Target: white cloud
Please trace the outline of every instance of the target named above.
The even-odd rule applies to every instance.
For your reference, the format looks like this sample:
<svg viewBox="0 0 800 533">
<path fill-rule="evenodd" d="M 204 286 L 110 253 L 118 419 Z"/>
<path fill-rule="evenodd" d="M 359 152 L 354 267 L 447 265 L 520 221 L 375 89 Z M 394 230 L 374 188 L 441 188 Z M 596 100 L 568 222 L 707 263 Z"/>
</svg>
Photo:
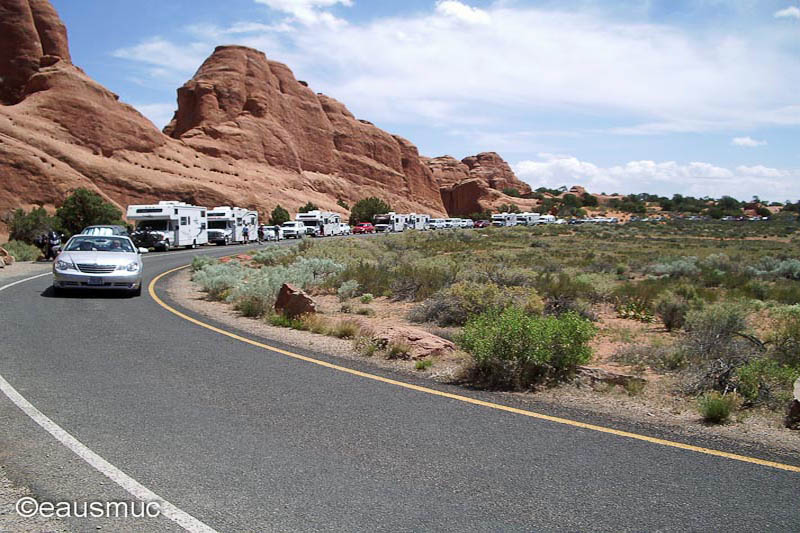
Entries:
<svg viewBox="0 0 800 533">
<path fill-rule="evenodd" d="M 521 161 L 512 166 L 518 176 L 536 188 L 541 186 L 552 187 L 582 185 L 592 192 L 624 193 L 647 192 L 668 195 L 679 193 L 701 197 L 706 196 L 718 197 L 725 194 L 741 198 L 748 198 L 754 195 L 769 196 L 782 200 L 788 197 L 797 197 L 797 191 L 793 183 L 800 179 L 800 172 L 761 166 L 740 166 L 730 169 L 703 162 L 691 162 L 683 165 L 676 162 L 632 161 L 622 165 L 603 167 L 580 160 L 572 156 L 540 153 L 538 159 Z"/>
<path fill-rule="evenodd" d="M 176 104 L 172 103 L 157 103 L 153 104 L 132 104 L 135 108 L 152 122 L 160 129 L 167 125 L 171 120 L 176 109 Z"/>
<path fill-rule="evenodd" d="M 286 63 L 316 90 L 323 91 L 346 103 L 356 114 L 374 121 L 453 127 L 479 124 L 507 128 L 511 119 L 516 129 L 530 128 L 542 114 L 563 116 L 556 128 L 569 129 L 584 118 L 597 129 L 622 135 L 744 130 L 760 126 L 800 124 L 796 87 L 800 85 L 800 65 L 787 47 L 776 44 L 771 35 L 717 29 L 699 30 L 669 25 L 625 22 L 612 10 L 603 13 L 604 2 L 578 12 L 526 6 L 516 2 L 498 1 L 480 9 L 456 0 L 431 1 L 431 9 L 402 17 L 382 17 L 363 22 L 339 23 L 329 8 L 352 5 L 352 0 L 254 0 L 290 17 L 273 25 L 252 21 L 227 27 L 205 26 L 189 28 L 197 42 L 203 40 L 204 55 L 197 52 L 198 42 L 185 45 L 154 38 L 115 54 L 163 69 L 180 69 L 185 80 L 220 40 L 261 48 L 269 57 Z"/>
<path fill-rule="evenodd" d="M 470 24 L 486 24 L 490 23 L 491 19 L 490 15 L 485 11 L 481 9 L 466 5 L 459 1 L 455 0 L 440 0 L 436 6 L 436 12 L 443 15 L 454 18 L 460 21 Z"/>
<path fill-rule="evenodd" d="M 323 24 L 334 27 L 345 24 L 344 20 L 336 17 L 325 9 L 340 4 L 346 6 L 352 6 L 352 0 L 254 0 L 258 3 L 266 5 L 274 10 L 286 13 L 290 15 L 296 20 L 305 25 L 310 25 Z"/>
<path fill-rule="evenodd" d="M 735 146 L 746 147 L 755 147 L 767 145 L 767 141 L 763 140 L 757 140 L 747 136 L 744 137 L 736 137 L 731 140 L 731 144 Z"/>
<path fill-rule="evenodd" d="M 791 18 L 800 19 L 800 8 L 793 6 L 789 6 L 789 7 L 775 12 L 774 15 L 775 18 Z"/>
<path fill-rule="evenodd" d="M 204 42 L 196 42 L 180 45 L 159 37 L 154 37 L 141 42 L 137 45 L 127 48 L 119 49 L 113 52 L 114 57 L 126 59 L 142 63 L 148 67 L 148 72 L 151 77 L 161 79 L 168 83 L 178 82 L 183 83 L 187 74 L 192 75 L 213 50 L 213 44 Z"/>
</svg>

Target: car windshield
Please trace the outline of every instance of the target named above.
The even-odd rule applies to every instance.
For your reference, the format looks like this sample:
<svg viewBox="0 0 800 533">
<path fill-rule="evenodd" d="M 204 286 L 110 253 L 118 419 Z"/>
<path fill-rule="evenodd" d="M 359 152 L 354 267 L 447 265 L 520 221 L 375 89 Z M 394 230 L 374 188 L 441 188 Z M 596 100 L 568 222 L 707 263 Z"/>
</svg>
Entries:
<svg viewBox="0 0 800 533">
<path fill-rule="evenodd" d="M 85 230 L 82 234 L 86 235 L 101 236 L 111 236 L 115 234 L 114 228 L 110 227 L 90 227 Z"/>
<path fill-rule="evenodd" d="M 129 240 L 125 238 L 117 237 L 85 236 L 74 236 L 67 245 L 66 251 L 95 251 L 108 252 L 133 253 L 134 250 Z"/>
</svg>

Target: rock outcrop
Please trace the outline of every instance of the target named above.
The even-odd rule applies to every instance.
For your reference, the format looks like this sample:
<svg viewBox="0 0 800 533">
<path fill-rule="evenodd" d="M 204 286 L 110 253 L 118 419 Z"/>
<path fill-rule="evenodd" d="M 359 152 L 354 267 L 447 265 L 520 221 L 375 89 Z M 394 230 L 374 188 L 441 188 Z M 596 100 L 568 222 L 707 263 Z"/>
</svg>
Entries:
<svg viewBox="0 0 800 533">
<path fill-rule="evenodd" d="M 537 200 L 509 196 L 502 192 L 513 188 L 520 196 L 532 193 L 530 186 L 518 179 L 511 168 L 496 152 L 485 152 L 459 161 L 449 155 L 433 158 L 423 158 L 424 163 L 431 171 L 440 188 L 442 203 L 450 216 L 463 216 L 489 209 L 496 210 L 505 204 L 513 203 L 524 210 L 532 209 L 539 204 Z"/>
<path fill-rule="evenodd" d="M 406 357 L 414 360 L 426 357 L 442 355 L 455 350 L 455 346 L 453 342 L 420 329 L 406 326 L 383 326 L 373 333 L 372 341 L 385 350 L 392 345 L 408 347 L 408 352 L 399 356 Z"/>
<path fill-rule="evenodd" d="M 317 308 L 315 303 L 311 297 L 303 291 L 290 284 L 283 284 L 277 296 L 274 306 L 276 313 L 282 314 L 294 318 L 309 314 L 313 314 L 317 312 Z"/>
<path fill-rule="evenodd" d="M 264 216 L 279 203 L 291 211 L 310 201 L 327 210 L 342 212 L 336 200 L 352 203 L 366 196 L 380 196 L 397 211 L 426 212 L 438 217 L 445 213 L 437 183 L 411 143 L 356 118 L 341 103 L 312 91 L 295 78 L 287 66 L 269 60 L 259 51 L 237 46 L 221 46 L 203 63 L 195 77 L 178 90 L 178 110 L 164 134 L 134 109 L 71 63 L 66 30 L 48 0 L 0 0 L 0 147 L 0 216 L 11 208 L 41 205 L 53 209 L 77 186 L 92 189 L 122 208 L 131 203 L 176 199 L 204 205 L 239 205 L 255 208 Z"/>
</svg>

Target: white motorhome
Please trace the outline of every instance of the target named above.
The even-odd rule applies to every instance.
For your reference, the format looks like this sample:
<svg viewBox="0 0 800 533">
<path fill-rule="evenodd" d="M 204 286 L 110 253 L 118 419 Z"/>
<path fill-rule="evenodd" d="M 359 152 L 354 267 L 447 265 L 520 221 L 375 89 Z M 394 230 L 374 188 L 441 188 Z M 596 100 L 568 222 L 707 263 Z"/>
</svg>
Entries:
<svg viewBox="0 0 800 533">
<path fill-rule="evenodd" d="M 513 213 L 500 213 L 492 215 L 492 225 L 499 227 L 516 226 L 518 223 L 517 218 L 517 214 Z"/>
<path fill-rule="evenodd" d="M 538 222 L 540 224 L 551 224 L 556 223 L 557 218 L 553 215 L 547 214 L 543 215 L 540 215 Z"/>
<path fill-rule="evenodd" d="M 409 229 L 425 230 L 429 229 L 430 221 L 430 216 L 425 214 L 410 213 L 407 217 L 406 227 Z"/>
<path fill-rule="evenodd" d="M 295 220 L 303 223 L 306 227 L 307 234 L 314 236 L 330 236 L 342 234 L 341 219 L 340 214 L 316 210 L 300 213 L 295 216 Z"/>
<path fill-rule="evenodd" d="M 390 213 L 375 215 L 374 218 L 374 224 L 377 232 L 401 232 L 405 229 L 407 221 L 407 216 L 402 214 L 398 214 L 394 212 L 388 212 Z"/>
<path fill-rule="evenodd" d="M 520 225 L 532 226 L 538 224 L 541 215 L 539 213 L 529 212 L 524 212 L 517 215 L 517 220 Z"/>
<path fill-rule="evenodd" d="M 168 250 L 173 247 L 183 246 L 191 248 L 208 243 L 207 224 L 207 208 L 174 201 L 161 201 L 157 204 L 141 205 L 130 205 L 127 209 L 127 219 L 136 225 L 136 231 L 147 231 L 155 237 L 156 247 Z"/>
<path fill-rule="evenodd" d="M 219 245 L 225 245 L 233 243 L 244 244 L 257 240 L 258 218 L 258 212 L 238 207 L 224 206 L 217 206 L 207 212 L 208 222 L 208 240 Z M 248 228 L 248 235 L 245 239 L 244 228 Z"/>
</svg>

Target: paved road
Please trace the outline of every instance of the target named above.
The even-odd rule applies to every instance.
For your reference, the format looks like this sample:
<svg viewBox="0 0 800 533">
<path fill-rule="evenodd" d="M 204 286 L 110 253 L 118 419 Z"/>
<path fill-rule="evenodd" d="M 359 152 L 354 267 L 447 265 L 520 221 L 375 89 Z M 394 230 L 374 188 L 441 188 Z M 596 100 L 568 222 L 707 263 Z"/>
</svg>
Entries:
<svg viewBox="0 0 800 533">
<path fill-rule="evenodd" d="M 667 530 L 800 531 L 800 474 L 547 422 L 405 389 L 297 360 L 237 341 L 192 324 L 158 306 L 151 297 L 121 298 L 93 294 L 54 299 L 46 276 L 0 292 L 0 374 L 42 412 L 99 455 L 153 491 L 218 531 L 508 531 L 589 530 L 622 531 Z M 56 442 L 6 398 L 0 394 L 0 456 L 12 478 L 25 481 L 40 498 L 54 500 L 131 500 L 129 495 Z M 176 525 L 164 518 L 137 522 L 73 520 L 67 524 L 77 530 L 175 531 Z M 151 254 L 145 258 L 147 278 L 189 261 L 193 253 L 219 254 L 233 250 L 213 248 L 191 253 Z"/>
</svg>

